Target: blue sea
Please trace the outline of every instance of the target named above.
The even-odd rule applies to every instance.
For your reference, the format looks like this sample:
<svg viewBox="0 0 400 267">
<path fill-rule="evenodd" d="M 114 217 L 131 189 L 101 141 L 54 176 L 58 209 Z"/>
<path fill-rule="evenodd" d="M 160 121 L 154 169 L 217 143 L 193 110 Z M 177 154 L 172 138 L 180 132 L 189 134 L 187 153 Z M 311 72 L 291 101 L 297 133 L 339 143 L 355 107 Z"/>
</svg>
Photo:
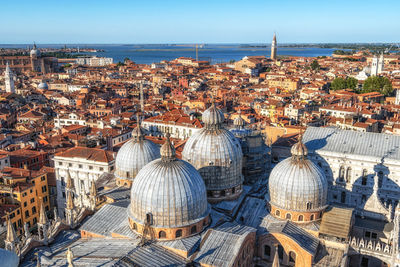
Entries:
<svg viewBox="0 0 400 267">
<path fill-rule="evenodd" d="M 67 48 L 92 48 L 98 50 L 104 50 L 104 52 L 85 53 L 90 55 L 102 57 L 112 57 L 114 62 L 123 61 L 126 57 L 137 63 L 144 64 L 149 64 L 166 60 L 172 60 L 179 57 L 196 57 L 195 45 L 161 44 L 131 44 L 68 44 Z M 270 56 L 270 46 L 264 47 L 258 47 L 254 45 L 226 44 L 205 44 L 198 47 L 198 56 L 199 60 L 210 60 L 213 64 L 217 63 L 226 62 L 233 60 L 237 61 L 246 56 L 262 55 L 266 56 Z M 278 46 L 278 55 L 311 57 L 322 56 L 331 56 L 335 49 L 325 48 L 290 48 Z M 32 47 L 32 44 L 22 44 L 14 45 L 0 44 L 0 48 L 23 48 Z M 37 44 L 38 48 L 61 48 L 65 45 L 57 44 Z"/>
</svg>

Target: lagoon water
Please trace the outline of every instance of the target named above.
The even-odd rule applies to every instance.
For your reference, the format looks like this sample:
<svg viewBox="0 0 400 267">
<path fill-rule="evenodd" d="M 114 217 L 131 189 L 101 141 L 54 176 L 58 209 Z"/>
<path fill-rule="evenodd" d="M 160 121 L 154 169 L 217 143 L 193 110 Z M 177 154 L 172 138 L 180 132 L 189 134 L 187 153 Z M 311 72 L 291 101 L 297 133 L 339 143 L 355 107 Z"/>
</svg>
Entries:
<svg viewBox="0 0 400 267">
<path fill-rule="evenodd" d="M 123 61 L 126 57 L 137 63 L 144 64 L 150 64 L 155 62 L 159 62 L 163 60 L 172 60 L 179 57 L 190 57 L 195 58 L 196 54 L 194 45 L 143 44 L 144 45 L 134 44 L 131 45 L 127 44 L 69 44 L 67 47 L 93 48 L 99 50 L 104 50 L 104 52 L 87 53 L 87 54 L 105 57 L 112 57 L 114 62 Z M 228 62 L 231 60 L 239 60 L 245 56 L 252 56 L 259 55 L 270 56 L 270 46 L 264 47 L 246 45 L 232 44 L 206 44 L 198 48 L 198 54 L 199 60 L 210 60 L 213 64 L 223 62 Z M 311 57 L 322 56 L 331 56 L 335 49 L 325 48 L 306 48 L 278 47 L 278 55 Z M 0 45 L 0 48 L 26 48 L 29 44 L 20 44 L 18 45 Z M 39 44 L 38 48 L 44 47 L 55 48 L 61 48 L 65 45 L 57 44 Z"/>
</svg>

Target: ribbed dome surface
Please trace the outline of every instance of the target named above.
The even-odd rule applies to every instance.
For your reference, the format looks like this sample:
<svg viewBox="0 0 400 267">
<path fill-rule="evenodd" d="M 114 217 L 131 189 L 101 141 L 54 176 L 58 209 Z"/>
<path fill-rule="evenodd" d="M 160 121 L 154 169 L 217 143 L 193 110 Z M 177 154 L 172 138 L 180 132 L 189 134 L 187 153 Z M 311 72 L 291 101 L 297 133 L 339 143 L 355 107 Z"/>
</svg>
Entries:
<svg viewBox="0 0 400 267">
<path fill-rule="evenodd" d="M 137 141 L 133 138 L 124 144 L 120 149 L 117 155 L 116 160 L 116 167 L 115 176 L 122 179 L 133 179 L 137 174 L 145 165 L 154 160 L 160 157 L 160 150 L 158 146 L 152 142 L 145 139 Z"/>
<path fill-rule="evenodd" d="M 296 153 L 291 157 L 284 160 L 275 166 L 272 171 L 269 178 L 269 183 L 270 203 L 276 207 L 288 210 L 299 211 L 321 210 L 321 209 L 325 208 L 327 201 L 327 190 L 328 186 L 326 177 L 320 168 L 311 161 L 306 158 L 305 154 L 300 155 L 296 152 L 304 152 L 301 145 L 292 150 Z"/>
<path fill-rule="evenodd" d="M 30 56 L 32 57 L 33 56 L 40 57 L 40 52 L 36 47 L 36 46 L 35 44 L 33 48 L 30 52 Z"/>
<path fill-rule="evenodd" d="M 242 183 L 242 152 L 239 140 L 229 131 L 222 128 L 213 130 L 206 127 L 195 133 L 187 140 L 182 154 L 182 158 L 190 163 L 199 171 L 205 182 L 207 190 L 221 190 L 231 188 Z"/>
<path fill-rule="evenodd" d="M 153 227 L 164 227 L 169 228 L 185 226 L 195 223 L 205 218 L 209 213 L 205 185 L 200 175 L 196 169 L 186 161 L 177 159 L 169 161 L 164 161 L 158 158 L 142 168 L 134 180 L 132 185 L 131 194 L 131 203 L 127 213 L 133 221 L 144 224 L 146 220 L 146 213 L 152 213 Z"/>
</svg>

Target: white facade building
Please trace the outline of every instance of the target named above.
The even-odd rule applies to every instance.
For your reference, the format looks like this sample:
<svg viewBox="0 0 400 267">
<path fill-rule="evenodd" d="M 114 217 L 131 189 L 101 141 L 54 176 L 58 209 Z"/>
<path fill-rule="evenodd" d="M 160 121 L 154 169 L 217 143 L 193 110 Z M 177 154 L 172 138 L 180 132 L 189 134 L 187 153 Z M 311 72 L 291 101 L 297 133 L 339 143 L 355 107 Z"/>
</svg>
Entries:
<svg viewBox="0 0 400 267">
<path fill-rule="evenodd" d="M 321 167 L 324 171 L 330 187 L 328 197 L 331 203 L 340 203 L 355 207 L 362 207 L 373 192 L 374 181 L 374 177 L 378 175 L 379 185 L 379 194 L 381 201 L 385 203 L 386 207 L 390 205 L 395 206 L 400 198 L 400 136 L 396 136 L 379 133 L 362 132 L 358 132 L 333 128 L 323 128 L 309 127 L 304 135 L 303 140 L 309 151 L 309 158 Z"/>
<path fill-rule="evenodd" d="M 54 126 L 57 128 L 61 128 L 64 126 L 75 125 L 79 125 L 86 126 L 86 121 L 85 119 L 81 119 L 78 115 L 74 113 L 70 113 L 70 114 L 60 117 L 59 116 L 54 119 Z"/>
<path fill-rule="evenodd" d="M 85 198 L 90 192 L 91 183 L 97 181 L 102 174 L 114 172 L 114 157 L 112 153 L 101 149 L 81 147 L 75 147 L 63 152 L 57 153 L 54 158 L 54 164 L 56 177 L 57 191 L 57 203 L 60 216 L 64 216 L 64 211 L 66 203 L 66 195 L 65 188 L 68 177 L 69 174 L 71 176 L 76 205 L 81 206 L 86 206 Z"/>
<path fill-rule="evenodd" d="M 99 57 L 92 57 L 90 58 L 80 58 L 76 59 L 76 64 L 82 65 L 97 66 L 104 66 L 108 65 L 113 64 L 113 58 Z"/>
</svg>

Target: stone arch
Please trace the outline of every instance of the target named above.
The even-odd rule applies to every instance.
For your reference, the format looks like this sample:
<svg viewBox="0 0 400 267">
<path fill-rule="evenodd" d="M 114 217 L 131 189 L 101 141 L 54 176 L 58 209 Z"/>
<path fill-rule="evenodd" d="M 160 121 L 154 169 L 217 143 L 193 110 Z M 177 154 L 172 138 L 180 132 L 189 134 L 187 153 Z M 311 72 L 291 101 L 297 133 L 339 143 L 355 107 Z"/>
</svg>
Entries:
<svg viewBox="0 0 400 267">
<path fill-rule="evenodd" d="M 302 222 L 304 220 L 304 216 L 303 215 L 299 215 L 298 217 L 298 221 Z"/>
<path fill-rule="evenodd" d="M 176 229 L 175 236 L 177 238 L 178 238 L 182 236 L 182 229 L 178 229 L 177 231 Z"/>
<path fill-rule="evenodd" d="M 277 209 L 275 212 L 275 215 L 279 217 L 280 217 L 280 210 Z"/>
<path fill-rule="evenodd" d="M 191 234 L 195 234 L 197 231 L 197 227 L 195 224 L 193 227 L 192 225 L 190 232 Z"/>
<path fill-rule="evenodd" d="M 291 220 L 292 218 L 292 217 L 291 213 L 286 213 L 286 217 L 285 215 L 286 219 Z"/>
</svg>

